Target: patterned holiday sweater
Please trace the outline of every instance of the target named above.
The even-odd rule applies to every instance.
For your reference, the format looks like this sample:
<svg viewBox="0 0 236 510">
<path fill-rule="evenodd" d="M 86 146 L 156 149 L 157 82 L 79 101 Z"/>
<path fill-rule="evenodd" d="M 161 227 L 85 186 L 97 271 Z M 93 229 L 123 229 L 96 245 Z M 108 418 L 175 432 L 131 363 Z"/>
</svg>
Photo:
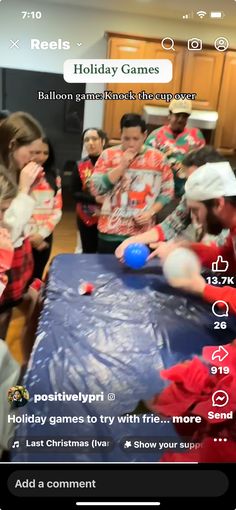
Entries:
<svg viewBox="0 0 236 510">
<path fill-rule="evenodd" d="M 91 192 L 95 195 L 105 195 L 105 199 L 102 206 L 98 224 L 98 228 L 100 235 L 111 236 L 115 239 L 123 238 L 143 232 L 154 225 L 155 221 L 153 216 L 149 221 L 149 223 L 141 226 L 135 222 L 135 217 L 143 212 L 151 209 L 155 202 L 159 202 L 163 205 L 167 205 L 173 196 L 173 188 L 174 188 L 172 171 L 169 166 L 165 164 L 163 155 L 158 151 L 147 146 L 143 146 L 140 152 L 130 164 L 122 178 L 114 185 L 109 181 L 109 171 L 119 166 L 123 153 L 122 146 L 117 146 L 106 149 L 99 158 L 95 166 L 95 170 L 91 179 Z"/>
<path fill-rule="evenodd" d="M 157 231 L 159 241 L 167 241 L 172 239 L 179 235 L 189 226 L 191 222 L 191 218 L 189 209 L 187 203 L 186 195 L 183 195 L 178 205 L 174 211 L 164 219 L 164 221 L 155 227 Z M 207 234 L 202 241 L 205 244 L 215 244 L 219 246 L 223 245 L 229 233 L 225 228 L 218 236 L 214 236 Z"/>
<path fill-rule="evenodd" d="M 71 182 L 72 194 L 76 201 L 76 213 L 78 218 L 88 227 L 92 226 L 97 224 L 98 220 L 97 214 L 99 207 L 94 196 L 90 193 L 89 189 L 89 185 L 91 177 L 93 173 L 95 164 L 98 159 L 98 156 L 94 157 L 86 157 L 80 161 L 76 163 L 73 169 L 71 178 Z"/>
<path fill-rule="evenodd" d="M 57 191 L 55 192 L 45 178 L 46 177 L 42 177 L 36 181 L 32 188 L 30 195 L 35 201 L 34 209 L 29 224 L 29 235 L 37 234 L 41 235 L 45 239 L 50 235 L 60 220 L 62 215 L 62 203 L 61 180 L 58 176 L 56 181 L 57 187 Z"/>
<path fill-rule="evenodd" d="M 184 191 L 185 179 L 181 177 L 180 173 L 184 156 L 189 152 L 193 150 L 199 149 L 205 145 L 205 140 L 201 131 L 197 128 L 190 128 L 186 127 L 182 133 L 175 137 L 170 125 L 165 125 L 150 133 L 145 143 L 148 145 L 157 149 L 164 153 L 169 165 L 171 166 L 173 172 L 175 185 L 175 195 L 179 197 L 183 195 Z"/>
</svg>

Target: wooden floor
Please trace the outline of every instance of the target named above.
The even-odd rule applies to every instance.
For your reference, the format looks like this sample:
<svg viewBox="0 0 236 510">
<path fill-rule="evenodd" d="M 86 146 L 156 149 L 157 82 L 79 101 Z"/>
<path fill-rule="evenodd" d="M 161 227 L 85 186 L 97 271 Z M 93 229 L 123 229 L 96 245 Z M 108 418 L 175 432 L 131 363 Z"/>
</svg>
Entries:
<svg viewBox="0 0 236 510">
<path fill-rule="evenodd" d="M 75 250 L 77 242 L 77 235 L 75 215 L 74 211 L 65 211 L 59 224 L 56 228 L 54 234 L 54 238 L 51 256 L 50 260 L 57 255 L 61 253 L 73 253 Z M 22 361 L 21 351 L 20 344 L 20 336 L 22 328 L 24 323 L 22 317 L 17 309 L 15 309 L 13 314 L 13 318 L 10 325 L 8 332 L 7 338 L 7 342 L 12 353 L 15 358 L 21 363 Z"/>
</svg>

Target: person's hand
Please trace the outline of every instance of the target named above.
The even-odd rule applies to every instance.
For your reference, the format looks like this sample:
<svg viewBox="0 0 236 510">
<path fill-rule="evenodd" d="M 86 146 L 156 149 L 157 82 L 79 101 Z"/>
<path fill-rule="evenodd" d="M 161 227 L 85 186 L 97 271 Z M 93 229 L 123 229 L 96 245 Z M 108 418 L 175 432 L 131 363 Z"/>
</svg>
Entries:
<svg viewBox="0 0 236 510">
<path fill-rule="evenodd" d="M 101 208 L 100 207 L 96 207 L 95 205 L 94 211 L 92 215 L 93 217 L 97 216 L 96 217 L 100 216 L 101 212 Z"/>
<path fill-rule="evenodd" d="M 168 281 L 169 285 L 176 288 L 180 288 L 188 292 L 199 295 L 203 295 L 206 284 L 206 283 L 203 277 L 199 274 L 195 274 L 191 277 L 187 278 L 175 278 Z"/>
<path fill-rule="evenodd" d="M 10 268 L 11 266 L 14 253 L 14 249 L 12 243 L 10 235 L 7 229 L 3 228 L 0 228 L 0 273 L 4 272 Z M 2 283 L 6 284 L 7 280 L 6 276 L 2 274 L 0 279 Z"/>
<path fill-rule="evenodd" d="M 13 252 L 14 250 L 11 239 L 10 234 L 6 228 L 0 228 L 0 250 L 2 249 L 7 250 Z"/>
<path fill-rule="evenodd" d="M 44 241 L 39 245 L 38 245 L 36 249 L 39 251 L 42 251 L 50 246 L 49 245 L 46 241 Z"/>
<path fill-rule="evenodd" d="M 105 196 L 103 195 L 97 195 L 95 198 L 95 199 L 97 203 L 102 205 L 105 199 Z"/>
<path fill-rule="evenodd" d="M 43 176 L 43 167 L 34 162 L 30 162 L 21 170 L 19 180 L 19 191 L 28 194 L 32 185 L 39 176 L 41 173 Z"/>
<path fill-rule="evenodd" d="M 166 157 L 170 157 L 175 151 L 175 147 L 169 146 L 165 151 L 165 155 Z"/>
<path fill-rule="evenodd" d="M 30 241 L 33 248 L 38 249 L 39 249 L 40 245 L 45 242 L 43 238 L 40 234 L 35 234 L 30 236 Z"/>
<path fill-rule="evenodd" d="M 137 151 L 133 149 L 126 149 L 128 150 L 124 151 L 120 162 L 119 167 L 124 171 L 128 168 L 130 164 L 137 154 Z"/>
<path fill-rule="evenodd" d="M 160 242 L 156 242 L 154 243 L 150 243 L 149 245 L 150 249 L 155 250 L 158 248 Z"/>
<path fill-rule="evenodd" d="M 146 211 L 134 217 L 134 221 L 139 225 L 144 225 L 149 222 L 153 215 L 152 211 Z"/>
<path fill-rule="evenodd" d="M 162 260 L 165 260 L 168 255 L 173 251 L 178 248 L 182 247 L 189 248 L 191 244 L 189 241 L 187 241 L 179 239 L 178 241 L 177 237 L 174 241 L 163 242 L 155 243 L 151 243 L 149 248 L 153 249 L 154 247 L 154 251 L 149 255 L 148 260 L 150 260 L 154 258 L 154 257 L 158 257 Z"/>
<path fill-rule="evenodd" d="M 135 243 L 136 242 L 134 237 L 131 237 L 126 239 L 116 248 L 115 252 L 115 256 L 122 262 L 123 262 L 123 258 L 125 249 L 131 244 Z"/>
<path fill-rule="evenodd" d="M 163 242 L 155 243 L 157 247 L 156 248 L 153 252 L 149 255 L 148 260 L 150 260 L 156 257 L 160 258 L 161 260 L 165 260 L 168 255 L 175 249 L 179 246 L 175 243 L 170 241 L 171 242 Z"/>
<path fill-rule="evenodd" d="M 0 295 L 1 295 L 4 289 L 5 286 L 6 288 L 8 281 L 8 276 L 4 274 L 0 274 Z"/>
</svg>

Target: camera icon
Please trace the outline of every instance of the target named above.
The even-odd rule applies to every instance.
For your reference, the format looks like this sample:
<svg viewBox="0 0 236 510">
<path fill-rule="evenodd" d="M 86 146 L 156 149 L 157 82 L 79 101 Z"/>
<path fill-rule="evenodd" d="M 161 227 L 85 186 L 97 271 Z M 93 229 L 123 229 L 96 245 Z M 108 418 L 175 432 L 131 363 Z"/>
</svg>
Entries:
<svg viewBox="0 0 236 510">
<path fill-rule="evenodd" d="M 192 38 L 187 41 L 188 49 L 188 50 L 193 51 L 197 51 L 202 50 L 202 40 L 197 38 Z"/>
</svg>

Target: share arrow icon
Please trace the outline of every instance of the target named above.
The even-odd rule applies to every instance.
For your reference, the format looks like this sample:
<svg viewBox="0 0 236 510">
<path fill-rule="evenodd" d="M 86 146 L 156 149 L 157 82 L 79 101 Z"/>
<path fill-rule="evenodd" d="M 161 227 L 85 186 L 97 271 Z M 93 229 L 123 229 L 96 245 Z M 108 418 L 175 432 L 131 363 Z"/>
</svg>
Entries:
<svg viewBox="0 0 236 510">
<path fill-rule="evenodd" d="M 222 346 L 219 346 L 219 348 L 213 352 L 212 357 L 212 361 L 213 361 L 218 358 L 221 363 L 229 354 L 227 350 Z"/>
</svg>

